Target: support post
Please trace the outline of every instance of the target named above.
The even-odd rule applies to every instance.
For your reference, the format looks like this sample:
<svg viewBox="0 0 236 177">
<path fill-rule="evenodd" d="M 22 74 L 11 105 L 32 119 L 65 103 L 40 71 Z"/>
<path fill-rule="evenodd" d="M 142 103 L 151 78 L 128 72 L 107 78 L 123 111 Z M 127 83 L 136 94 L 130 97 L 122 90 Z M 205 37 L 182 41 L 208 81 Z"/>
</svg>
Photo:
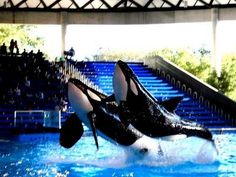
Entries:
<svg viewBox="0 0 236 177">
<path fill-rule="evenodd" d="M 60 16 L 61 22 L 61 40 L 62 38 L 61 43 L 62 41 L 61 46 L 61 53 L 62 57 L 64 55 L 66 39 L 67 23 L 67 12 L 61 12 Z"/>
<path fill-rule="evenodd" d="M 212 30 L 212 54 L 211 63 L 213 67 L 216 71 L 218 76 L 220 76 L 221 70 L 221 58 L 219 54 L 218 48 L 217 33 L 217 28 L 219 17 L 219 9 L 217 8 L 213 8 L 211 11 Z"/>
</svg>

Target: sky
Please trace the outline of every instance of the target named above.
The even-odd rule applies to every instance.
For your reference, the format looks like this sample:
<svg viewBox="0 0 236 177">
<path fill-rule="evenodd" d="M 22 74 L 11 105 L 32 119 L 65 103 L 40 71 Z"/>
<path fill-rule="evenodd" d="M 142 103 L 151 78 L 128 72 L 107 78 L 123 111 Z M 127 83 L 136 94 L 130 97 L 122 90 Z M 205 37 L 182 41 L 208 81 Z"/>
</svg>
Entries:
<svg viewBox="0 0 236 177">
<path fill-rule="evenodd" d="M 86 57 L 90 58 L 104 50 L 132 51 L 133 52 L 145 53 L 149 51 L 165 48 L 171 48 L 175 49 L 180 48 L 186 48 L 196 50 L 202 47 L 206 48 L 207 50 L 211 50 L 212 42 L 212 32 L 211 23 L 207 22 L 200 23 L 185 23 L 141 25 L 68 25 L 66 35 L 66 49 L 69 50 L 72 46 L 75 50 L 76 54 L 75 59 L 82 60 Z M 217 27 L 217 48 L 220 54 L 228 52 L 236 51 L 236 37 L 235 33 L 236 29 L 236 21 L 219 21 Z M 46 51 L 51 57 L 60 56 L 61 42 L 61 27 L 58 25 L 39 25 L 38 27 L 37 34 L 45 39 L 44 51 Z"/>
</svg>

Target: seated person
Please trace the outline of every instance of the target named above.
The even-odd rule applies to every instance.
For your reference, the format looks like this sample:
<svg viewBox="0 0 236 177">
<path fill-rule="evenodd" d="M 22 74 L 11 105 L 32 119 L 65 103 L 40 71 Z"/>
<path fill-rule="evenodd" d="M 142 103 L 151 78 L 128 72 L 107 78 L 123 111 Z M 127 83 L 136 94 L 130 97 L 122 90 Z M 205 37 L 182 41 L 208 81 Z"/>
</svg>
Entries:
<svg viewBox="0 0 236 177">
<path fill-rule="evenodd" d="M 65 59 L 68 59 L 69 55 L 71 60 L 72 58 L 75 54 L 75 52 L 72 46 L 71 49 L 68 51 L 64 51 Z"/>
</svg>

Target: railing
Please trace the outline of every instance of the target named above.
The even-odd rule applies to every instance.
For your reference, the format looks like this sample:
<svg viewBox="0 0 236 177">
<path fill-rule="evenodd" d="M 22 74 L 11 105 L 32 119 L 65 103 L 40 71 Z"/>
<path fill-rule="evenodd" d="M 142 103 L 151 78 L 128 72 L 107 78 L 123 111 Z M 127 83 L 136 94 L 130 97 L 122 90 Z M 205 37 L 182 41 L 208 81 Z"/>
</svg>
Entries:
<svg viewBox="0 0 236 177">
<path fill-rule="evenodd" d="M 174 86 L 191 96 L 201 104 L 205 105 L 207 107 L 211 110 L 217 113 L 226 120 L 230 121 L 232 125 L 236 125 L 236 103 L 232 100 L 220 93 L 218 90 L 211 86 L 203 82 L 196 77 L 186 71 L 183 70 L 173 63 L 164 59 L 160 57 L 156 57 L 158 58 L 150 58 L 145 60 L 145 64 L 149 66 L 151 68 L 161 77 L 166 79 L 167 80 Z"/>
<path fill-rule="evenodd" d="M 22 125 L 23 124 L 39 124 L 43 127 L 57 128 L 60 129 L 61 127 L 61 111 L 49 110 L 15 110 L 14 113 L 14 127 L 18 127 Z M 21 118 L 19 119 L 21 120 L 17 121 L 17 117 Z M 31 128 L 30 125 L 29 128 Z M 17 115 L 20 114 L 22 115 Z"/>
<path fill-rule="evenodd" d="M 68 79 L 71 78 L 75 78 L 79 80 L 90 87 L 98 91 L 103 93 L 103 90 L 100 89 L 98 85 L 95 84 L 81 72 L 80 72 L 78 67 L 73 63 L 74 62 L 70 60 L 66 60 L 65 63 L 65 75 L 68 75 Z"/>
</svg>

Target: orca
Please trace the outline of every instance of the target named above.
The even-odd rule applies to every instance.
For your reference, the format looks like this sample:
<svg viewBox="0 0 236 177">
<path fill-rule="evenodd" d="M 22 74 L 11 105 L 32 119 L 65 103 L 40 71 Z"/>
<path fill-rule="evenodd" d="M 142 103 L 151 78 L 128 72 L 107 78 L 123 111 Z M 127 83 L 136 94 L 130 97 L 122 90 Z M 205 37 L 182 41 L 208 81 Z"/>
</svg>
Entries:
<svg viewBox="0 0 236 177">
<path fill-rule="evenodd" d="M 190 138 L 183 137 L 178 139 L 174 138 L 165 139 L 159 138 L 152 138 L 143 134 L 131 125 L 127 127 L 120 121 L 118 105 L 113 101 L 105 101 L 110 98 L 102 93 L 88 86 L 79 80 L 75 79 L 69 79 L 68 84 L 68 95 L 69 101 L 75 112 L 64 122 L 60 131 L 60 145 L 66 148 L 71 148 L 80 139 L 84 132 L 83 124 L 89 128 L 92 132 L 98 150 L 99 148 L 99 144 L 97 136 L 101 137 L 116 145 L 123 147 L 124 153 L 124 165 L 134 164 L 156 165 L 154 166 L 168 165 L 190 161 L 196 163 L 211 163 L 215 161 L 217 153 L 213 144 L 204 139 L 196 137 L 188 137 Z M 192 148 L 192 143 L 196 144 Z"/>
<path fill-rule="evenodd" d="M 116 63 L 113 78 L 113 89 L 114 95 L 110 96 L 117 102 L 119 109 L 119 117 L 121 121 L 127 128 L 130 124 L 142 133 L 148 136 L 153 137 L 162 137 L 172 135 L 182 134 L 188 136 L 194 136 L 206 139 L 212 141 L 212 135 L 210 131 L 204 126 L 192 121 L 182 119 L 177 115 L 174 112 L 178 104 L 182 99 L 182 97 L 177 97 L 167 101 L 162 102 L 158 102 L 145 88 L 140 82 L 137 77 L 127 63 L 120 60 Z"/>
<path fill-rule="evenodd" d="M 76 113 L 67 119 L 62 128 L 60 134 L 60 143 L 63 147 L 70 148 L 79 140 L 83 133 L 83 128 L 82 123 L 84 123 L 88 128 L 92 130 L 96 145 L 98 150 L 99 146 L 98 143 L 97 134 L 115 144 L 117 143 L 124 146 L 128 146 L 134 143 L 135 141 L 143 136 L 141 133 L 134 129 L 124 127 L 120 121 L 118 117 L 118 112 L 117 105 L 113 102 L 105 102 L 103 101 L 107 96 L 86 85 L 79 80 L 75 79 L 69 79 L 68 84 L 68 96 L 70 103 Z"/>
</svg>

